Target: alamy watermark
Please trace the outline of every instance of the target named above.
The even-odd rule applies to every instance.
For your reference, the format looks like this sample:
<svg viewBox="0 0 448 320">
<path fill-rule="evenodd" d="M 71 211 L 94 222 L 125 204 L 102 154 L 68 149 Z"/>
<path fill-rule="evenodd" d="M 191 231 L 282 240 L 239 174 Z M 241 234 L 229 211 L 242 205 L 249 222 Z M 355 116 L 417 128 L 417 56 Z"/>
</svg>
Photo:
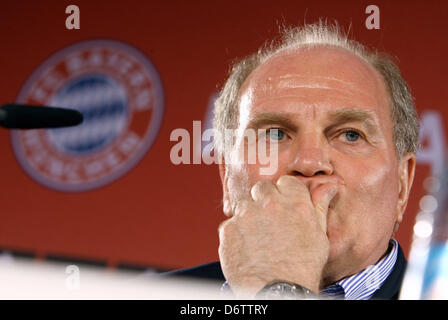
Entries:
<svg viewBox="0 0 448 320">
<path fill-rule="evenodd" d="M 78 266 L 74 265 L 70 265 L 66 267 L 65 272 L 68 276 L 65 280 L 65 285 L 68 290 L 79 290 L 81 285 L 80 282 L 80 270 Z"/>
<path fill-rule="evenodd" d="M 272 175 L 278 170 L 278 141 L 279 129 L 226 129 L 223 134 L 212 128 L 202 131 L 201 121 L 193 121 L 193 128 L 192 137 L 188 130 L 181 128 L 173 130 L 170 135 L 170 141 L 178 142 L 170 149 L 170 159 L 172 163 L 176 165 L 183 164 L 215 164 L 238 165 L 242 163 L 249 164 L 256 164 L 260 166 L 259 171 L 260 175 Z M 217 152 L 215 145 L 216 141 L 220 141 L 221 153 Z"/>
<path fill-rule="evenodd" d="M 76 5 L 70 5 L 66 7 L 65 13 L 70 15 L 66 18 L 66 19 L 65 23 L 66 29 L 70 30 L 74 29 L 79 30 L 80 28 L 80 10 L 78 6 Z"/>
</svg>

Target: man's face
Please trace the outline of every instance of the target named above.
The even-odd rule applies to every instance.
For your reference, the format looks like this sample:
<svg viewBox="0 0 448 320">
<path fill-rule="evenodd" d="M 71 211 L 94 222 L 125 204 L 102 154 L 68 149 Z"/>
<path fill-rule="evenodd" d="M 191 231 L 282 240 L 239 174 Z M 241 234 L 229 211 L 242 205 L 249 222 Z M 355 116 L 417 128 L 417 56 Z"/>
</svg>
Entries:
<svg viewBox="0 0 448 320">
<path fill-rule="evenodd" d="M 381 77 L 370 65 L 343 49 L 322 46 L 277 54 L 255 70 L 244 83 L 240 93 L 240 108 L 239 129 L 271 129 L 268 139 L 278 142 L 278 171 L 272 175 L 260 175 L 260 164 L 247 164 L 243 157 L 228 167 L 227 177 L 224 181 L 224 200 L 227 214 L 231 214 L 229 209 L 236 200 L 249 193 L 250 187 L 260 180 L 276 181 L 281 175 L 292 175 L 306 183 L 311 192 L 316 185 L 323 184 L 330 179 L 337 179 L 341 184 L 340 191 L 330 204 L 327 219 L 327 234 L 330 241 L 330 256 L 324 274 L 330 281 L 357 272 L 378 260 L 386 250 L 396 222 L 400 222 L 407 198 L 409 186 L 412 182 L 414 157 L 410 161 L 412 169 L 407 168 L 406 161 L 397 159 L 387 90 Z"/>
</svg>

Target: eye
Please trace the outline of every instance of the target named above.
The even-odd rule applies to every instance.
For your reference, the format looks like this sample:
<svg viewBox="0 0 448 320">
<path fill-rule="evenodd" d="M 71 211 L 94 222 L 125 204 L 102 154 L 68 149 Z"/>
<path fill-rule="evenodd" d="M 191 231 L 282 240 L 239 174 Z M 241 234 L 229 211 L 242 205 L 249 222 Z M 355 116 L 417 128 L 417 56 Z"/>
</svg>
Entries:
<svg viewBox="0 0 448 320">
<path fill-rule="evenodd" d="M 267 134 L 270 140 L 275 141 L 280 141 L 284 139 L 286 135 L 284 131 L 280 129 L 274 128 L 273 129 L 269 129 L 267 130 Z"/>
<path fill-rule="evenodd" d="M 347 141 L 352 142 L 356 142 L 360 138 L 362 137 L 360 133 L 359 132 L 355 130 L 350 129 L 348 130 L 344 130 L 346 131 L 342 132 L 342 136 L 344 136 Z"/>
</svg>

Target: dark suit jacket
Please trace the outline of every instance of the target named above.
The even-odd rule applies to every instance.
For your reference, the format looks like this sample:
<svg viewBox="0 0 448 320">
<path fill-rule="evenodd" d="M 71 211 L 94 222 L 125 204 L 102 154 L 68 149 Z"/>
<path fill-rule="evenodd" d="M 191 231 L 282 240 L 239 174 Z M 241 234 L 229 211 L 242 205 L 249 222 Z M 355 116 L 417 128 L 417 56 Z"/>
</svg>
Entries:
<svg viewBox="0 0 448 320">
<path fill-rule="evenodd" d="M 404 255 L 400 246 L 398 246 L 398 251 L 397 260 L 392 271 L 380 288 L 375 292 L 371 299 L 384 300 L 397 300 L 398 298 L 405 271 L 407 263 L 405 259 Z M 210 280 L 214 280 L 218 290 L 225 281 L 219 261 L 206 264 L 197 266 L 191 268 L 178 270 L 166 273 L 163 275 L 170 276 L 178 276 Z"/>
</svg>

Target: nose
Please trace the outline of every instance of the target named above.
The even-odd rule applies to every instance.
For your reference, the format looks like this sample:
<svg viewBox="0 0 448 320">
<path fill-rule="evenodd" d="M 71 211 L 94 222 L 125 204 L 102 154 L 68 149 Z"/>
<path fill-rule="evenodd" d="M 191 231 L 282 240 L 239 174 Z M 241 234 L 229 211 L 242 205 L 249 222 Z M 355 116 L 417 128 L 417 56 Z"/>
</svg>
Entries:
<svg viewBox="0 0 448 320">
<path fill-rule="evenodd" d="M 315 132 L 310 132 L 306 134 L 302 134 L 296 141 L 292 154 L 288 169 L 288 174 L 291 175 L 303 177 L 312 177 L 320 175 L 328 176 L 333 174 L 333 166 L 329 158 L 329 151 L 328 144 L 325 139 L 321 137 Z"/>
</svg>

